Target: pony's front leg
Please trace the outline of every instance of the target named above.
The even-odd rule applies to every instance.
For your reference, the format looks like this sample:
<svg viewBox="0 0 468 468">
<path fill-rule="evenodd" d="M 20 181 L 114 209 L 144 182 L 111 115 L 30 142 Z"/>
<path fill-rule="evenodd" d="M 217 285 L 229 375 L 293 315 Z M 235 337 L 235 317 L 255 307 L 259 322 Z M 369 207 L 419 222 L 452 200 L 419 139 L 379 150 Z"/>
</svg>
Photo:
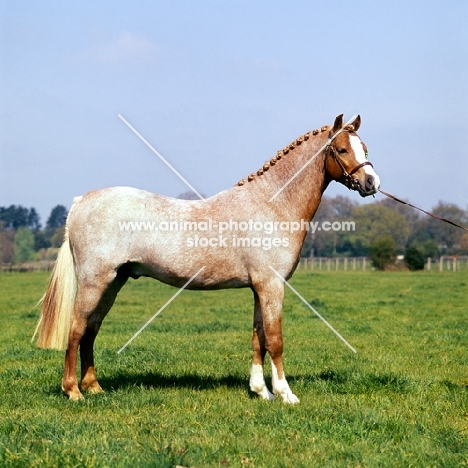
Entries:
<svg viewBox="0 0 468 468">
<path fill-rule="evenodd" d="M 264 345 L 270 356 L 272 368 L 272 381 L 273 393 L 281 397 L 284 402 L 292 404 L 298 403 L 299 399 L 293 393 L 290 388 L 285 376 L 282 359 L 283 349 L 282 324 L 282 305 L 284 293 L 284 286 L 282 282 L 279 278 L 271 278 L 268 280 L 261 281 L 254 286 L 259 298 L 263 326 L 264 340 Z"/>
<path fill-rule="evenodd" d="M 264 360 L 266 352 L 265 341 L 265 335 L 263 327 L 263 322 L 261 312 L 259 297 L 254 289 L 255 310 L 254 308 L 254 326 L 252 339 L 253 357 L 253 362 L 250 374 L 250 389 L 259 395 L 263 400 L 274 400 L 275 398 L 273 394 L 267 388 L 264 378 Z"/>
<path fill-rule="evenodd" d="M 273 391 L 276 395 L 280 395 L 285 403 L 294 404 L 299 403 L 299 399 L 291 390 L 285 376 L 282 363 L 282 359 L 272 359 L 272 383 Z"/>
</svg>

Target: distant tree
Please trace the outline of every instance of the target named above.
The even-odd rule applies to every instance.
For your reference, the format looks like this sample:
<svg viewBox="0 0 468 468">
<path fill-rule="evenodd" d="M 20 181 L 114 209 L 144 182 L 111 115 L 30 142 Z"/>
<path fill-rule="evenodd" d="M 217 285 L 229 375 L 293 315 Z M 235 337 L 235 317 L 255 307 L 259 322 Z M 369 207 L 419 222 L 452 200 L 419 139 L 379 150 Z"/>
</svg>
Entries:
<svg viewBox="0 0 468 468">
<path fill-rule="evenodd" d="M 4 207 L 0 208 L 0 219 L 3 223 L 5 229 L 16 229 L 21 226 L 27 226 L 27 218 L 28 210 L 20 206 L 11 205 L 8 207 Z"/>
<path fill-rule="evenodd" d="M 50 237 L 48 234 L 47 229 L 45 230 L 39 230 L 34 232 L 34 247 L 35 251 L 37 251 L 41 249 L 46 249 L 52 246 L 51 245 Z"/>
<path fill-rule="evenodd" d="M 456 253 L 456 249 L 464 232 L 450 225 L 431 218 L 427 220 L 426 228 L 429 233 L 431 238 L 435 240 L 440 245 L 442 250 L 449 254 Z M 439 202 L 432 210 L 433 213 L 441 217 L 446 218 L 463 225 L 468 223 L 468 218 L 467 213 L 455 204 L 443 202 Z"/>
<path fill-rule="evenodd" d="M 404 256 L 405 262 L 410 270 L 415 271 L 424 269 L 425 262 L 425 258 L 423 252 L 414 246 L 410 246 L 406 248 Z"/>
<path fill-rule="evenodd" d="M 434 241 L 437 247 L 438 244 L 433 238 L 432 234 L 428 227 L 431 221 L 436 221 L 425 217 L 421 217 L 413 226 L 409 241 L 410 244 L 416 244 L 421 245 L 428 241 Z"/>
<path fill-rule="evenodd" d="M 377 204 L 384 206 L 392 211 L 397 212 L 404 217 L 407 223 L 410 232 L 408 241 L 411 241 L 411 237 L 416 230 L 422 218 L 420 212 L 408 206 L 397 202 L 393 200 L 388 198 L 384 198 L 384 199 L 376 203 Z"/>
<path fill-rule="evenodd" d="M 14 260 L 16 262 L 23 262 L 32 261 L 34 254 L 34 236 L 30 229 L 24 227 L 20 227 L 17 231 L 14 237 L 14 247 L 15 245 Z"/>
<path fill-rule="evenodd" d="M 41 230 L 40 217 L 39 215 L 33 207 L 29 209 L 28 218 L 28 227 L 34 232 Z"/>
<path fill-rule="evenodd" d="M 34 230 L 40 229 L 40 220 L 39 216 L 34 208 L 29 209 L 21 206 L 11 205 L 8 207 L 0 207 L 0 220 L 3 224 L 4 229 L 11 229 L 15 230 L 21 227 L 28 227 Z"/>
<path fill-rule="evenodd" d="M 52 247 L 61 247 L 63 240 L 65 232 L 65 226 L 62 226 L 57 229 L 52 237 L 51 236 L 50 242 Z"/>
<path fill-rule="evenodd" d="M 468 253 L 468 233 L 463 233 L 459 241 L 460 249 L 462 254 L 467 255 Z"/>
<path fill-rule="evenodd" d="M 197 194 L 192 191 L 187 191 L 178 195 L 176 198 L 180 199 L 189 200 L 199 200 L 200 198 Z M 204 197 L 205 199 L 205 195 L 204 194 L 200 194 Z"/>
<path fill-rule="evenodd" d="M 65 225 L 68 212 L 65 206 L 61 205 L 58 205 L 53 208 L 49 217 L 46 224 L 46 227 L 55 231 L 58 228 Z"/>
<path fill-rule="evenodd" d="M 381 204 L 358 205 L 353 211 L 352 218 L 355 223 L 355 231 L 349 234 L 349 240 L 353 246 L 363 249 L 369 249 L 374 241 L 384 236 L 393 238 L 394 244 L 394 248 L 403 253 L 410 233 L 408 223 L 404 216 L 397 211 L 391 209 Z"/>
<path fill-rule="evenodd" d="M 392 236 L 388 235 L 384 235 L 375 238 L 372 242 L 370 246 L 370 255 L 372 263 L 375 268 L 380 270 L 384 270 L 386 266 L 394 263 L 396 259 L 395 241 Z"/>
<path fill-rule="evenodd" d="M 421 251 L 423 254 L 424 258 L 431 257 L 437 257 L 438 255 L 438 245 L 436 241 L 432 239 L 428 239 L 428 240 L 416 245 Z"/>
<path fill-rule="evenodd" d="M 353 254 L 351 245 L 348 238 L 350 233 L 332 230 L 326 231 L 317 229 L 313 234 L 310 230 L 307 236 L 300 256 L 307 257 L 311 255 L 318 256 L 343 255 L 348 255 Z M 313 223 L 318 222 L 320 226 L 323 222 L 327 221 L 331 223 L 335 221 L 352 221 L 352 211 L 358 204 L 347 197 L 339 195 L 333 198 L 329 197 L 323 197 L 320 205 L 313 219 Z"/>
<path fill-rule="evenodd" d="M 12 263 L 14 258 L 14 231 L 10 230 L 4 230 L 0 221 L 0 263 Z"/>
<path fill-rule="evenodd" d="M 10 228 L 10 221 L 8 211 L 7 213 L 8 208 L 4 207 L 0 207 L 0 226 L 2 229 L 2 230 Z"/>
</svg>

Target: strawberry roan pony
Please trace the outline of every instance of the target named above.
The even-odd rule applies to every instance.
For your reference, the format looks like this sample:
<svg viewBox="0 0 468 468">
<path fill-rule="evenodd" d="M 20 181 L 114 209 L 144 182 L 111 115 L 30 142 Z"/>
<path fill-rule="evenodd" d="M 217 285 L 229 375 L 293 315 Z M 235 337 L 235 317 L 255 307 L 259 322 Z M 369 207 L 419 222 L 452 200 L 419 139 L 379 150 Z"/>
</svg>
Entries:
<svg viewBox="0 0 468 468">
<path fill-rule="evenodd" d="M 266 225 L 279 227 L 296 222 L 310 222 L 319 206 L 323 192 L 333 179 L 364 196 L 375 194 L 380 184 L 379 178 L 367 160 L 367 149 L 356 133 L 362 121 L 358 115 L 350 125 L 344 125 L 340 114 L 333 124 L 305 134 L 287 146 L 255 173 L 231 188 L 205 200 L 189 201 L 171 198 L 128 187 L 116 187 L 93 191 L 75 199 L 68 216 L 65 236 L 43 302 L 38 347 L 66 350 L 62 388 L 72 401 L 83 398 L 78 386 L 76 367 L 79 348 L 81 361 L 81 388 L 91 393 L 102 392 L 94 368 L 93 345 L 103 320 L 113 304 L 117 294 L 129 277 L 148 276 L 177 287 L 183 287 L 195 273 L 204 267 L 187 288 L 196 290 L 250 287 L 254 294 L 253 347 L 253 362 L 250 375 L 250 389 L 266 400 L 273 400 L 276 393 L 286 404 L 300 402 L 288 385 L 283 368 L 282 308 L 284 285 L 273 269 L 286 280 L 291 277 L 298 263 L 307 230 L 289 230 L 286 237 L 271 239 L 271 231 L 247 230 L 233 232 L 223 241 L 219 230 L 206 231 L 206 221 L 211 220 L 211 226 L 229 226 Z M 167 223 L 190 226 L 189 230 L 126 230 L 121 228 L 128 221 Z M 263 371 L 264 359 L 267 351 L 271 358 L 273 395 L 266 387 Z M 273 236 L 284 235 L 285 231 L 274 231 Z M 204 239 L 195 247 L 193 239 Z M 205 222 L 203 230 L 200 222 Z"/>
</svg>

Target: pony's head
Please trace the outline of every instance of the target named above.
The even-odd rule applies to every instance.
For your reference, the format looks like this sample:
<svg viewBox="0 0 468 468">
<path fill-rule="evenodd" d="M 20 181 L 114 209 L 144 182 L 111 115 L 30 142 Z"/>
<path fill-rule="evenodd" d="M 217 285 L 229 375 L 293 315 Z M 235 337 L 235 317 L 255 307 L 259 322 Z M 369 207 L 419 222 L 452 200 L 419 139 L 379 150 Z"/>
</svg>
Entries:
<svg viewBox="0 0 468 468">
<path fill-rule="evenodd" d="M 343 127 L 343 114 L 336 117 L 333 127 L 329 130 L 329 137 L 328 144 L 326 148 L 326 169 L 329 177 L 345 185 L 351 190 L 356 190 L 363 197 L 375 194 L 378 190 L 380 185 L 380 179 L 374 170 L 372 165 L 367 159 L 368 155 L 366 146 L 356 133 L 360 126 L 361 120 L 359 114 L 353 122 Z"/>
</svg>

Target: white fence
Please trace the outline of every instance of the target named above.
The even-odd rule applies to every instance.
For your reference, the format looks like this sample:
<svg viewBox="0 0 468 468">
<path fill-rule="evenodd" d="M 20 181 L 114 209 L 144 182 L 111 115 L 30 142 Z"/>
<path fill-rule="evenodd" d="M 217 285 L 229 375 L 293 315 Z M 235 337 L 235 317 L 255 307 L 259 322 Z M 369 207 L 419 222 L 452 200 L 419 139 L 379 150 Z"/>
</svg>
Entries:
<svg viewBox="0 0 468 468">
<path fill-rule="evenodd" d="M 310 258 L 301 258 L 298 266 L 301 270 L 320 271 L 364 271 L 372 269 L 372 264 L 369 258 L 363 257 L 355 257 L 351 258 L 343 257 L 312 257 Z M 468 271 L 468 256 L 442 256 L 439 258 L 427 258 L 425 265 L 425 270 L 430 271 L 449 271 L 453 272 L 462 271 Z"/>
<path fill-rule="evenodd" d="M 351 258 L 345 257 L 312 257 L 310 258 L 301 258 L 298 268 L 302 270 L 317 271 L 368 271 L 372 269 L 372 265 L 370 259 L 365 257 L 355 257 Z M 427 258 L 425 265 L 425 270 L 430 271 L 449 272 L 468 271 L 468 256 L 442 256 L 439 258 Z M 16 272 L 51 271 L 53 267 L 53 261 L 42 261 L 17 264 L 0 264 L 0 270 L 8 272 Z"/>
<path fill-rule="evenodd" d="M 371 264 L 369 259 L 365 257 L 356 257 L 352 258 L 344 257 L 311 257 L 309 258 L 301 258 L 298 268 L 307 270 L 328 271 L 365 271 L 371 269 Z"/>
<path fill-rule="evenodd" d="M 468 256 L 442 256 L 438 259 L 434 259 L 428 258 L 426 264 L 425 269 L 431 271 L 450 271 L 454 272 L 459 271 L 468 271 Z"/>
</svg>

